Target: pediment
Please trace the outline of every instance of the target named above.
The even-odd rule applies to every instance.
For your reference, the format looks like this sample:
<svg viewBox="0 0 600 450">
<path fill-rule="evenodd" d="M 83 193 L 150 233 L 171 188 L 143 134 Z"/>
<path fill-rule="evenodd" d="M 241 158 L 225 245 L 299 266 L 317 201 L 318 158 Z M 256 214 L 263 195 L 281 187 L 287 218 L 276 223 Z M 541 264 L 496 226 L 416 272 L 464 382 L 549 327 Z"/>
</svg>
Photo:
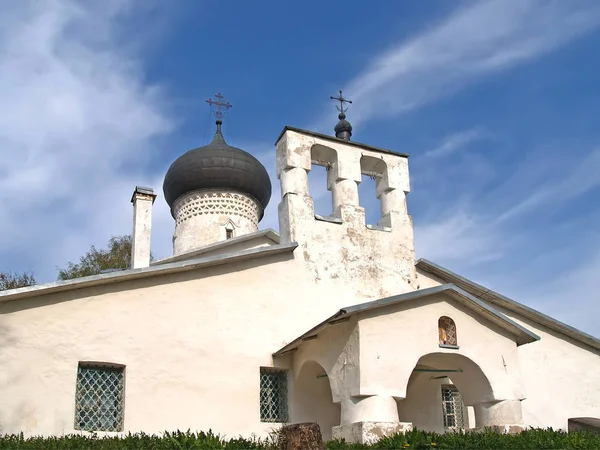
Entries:
<svg viewBox="0 0 600 450">
<path fill-rule="evenodd" d="M 349 319 L 355 315 L 383 310 L 394 311 L 390 307 L 403 305 L 408 307 L 412 303 L 417 303 L 424 300 L 441 296 L 454 300 L 470 310 L 476 315 L 496 325 L 507 332 L 518 345 L 534 342 L 540 339 L 536 334 L 515 322 L 497 310 L 458 287 L 452 284 L 447 284 L 439 286 L 410 292 L 348 307 L 343 309 L 275 353 L 276 356 L 292 350 L 308 337 L 316 334 L 323 328 Z"/>
</svg>

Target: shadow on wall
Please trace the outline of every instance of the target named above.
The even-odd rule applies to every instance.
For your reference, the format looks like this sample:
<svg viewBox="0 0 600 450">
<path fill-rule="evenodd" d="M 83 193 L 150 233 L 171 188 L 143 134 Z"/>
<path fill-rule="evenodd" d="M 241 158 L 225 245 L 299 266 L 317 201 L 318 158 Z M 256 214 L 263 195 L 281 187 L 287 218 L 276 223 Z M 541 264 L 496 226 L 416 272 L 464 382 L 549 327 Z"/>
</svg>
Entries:
<svg viewBox="0 0 600 450">
<path fill-rule="evenodd" d="M 328 377 L 324 368 L 319 363 L 312 361 L 307 361 L 303 365 L 299 372 L 297 377 L 293 382 L 290 398 L 291 401 L 290 418 L 291 423 L 315 422 L 319 424 L 324 441 L 331 440 L 332 432 L 332 428 L 339 425 L 341 412 L 340 405 L 332 402 L 332 393 Z"/>
<path fill-rule="evenodd" d="M 494 396 L 492 387 L 488 379 L 479 366 L 469 358 L 459 354 L 437 353 L 431 353 L 420 358 L 417 363 L 409 379 L 406 398 L 398 402 L 398 410 L 400 422 L 412 422 L 416 428 L 432 432 L 443 433 L 448 425 L 448 414 L 443 413 L 445 404 L 442 395 L 444 387 L 456 387 L 461 397 L 460 401 L 466 407 L 492 400 Z M 457 416 L 451 418 L 453 422 L 450 426 L 461 428 L 468 428 L 469 420 L 466 408 L 460 412 L 454 406 L 451 413 Z"/>
<path fill-rule="evenodd" d="M 3 398 L 3 410 L 0 410 L 0 435 L 4 434 L 7 430 L 14 430 L 24 423 L 36 422 L 35 412 L 34 408 L 28 404 L 27 399 L 22 399 L 12 404 L 8 398 Z M 18 347 L 14 347 L 18 339 L 7 324 L 5 319 L 0 314 L 0 361 L 6 361 L 14 358 L 13 352 L 18 351 Z M 0 377 L 0 391 L 5 392 L 10 392 L 10 387 L 15 384 L 17 380 L 27 377 L 29 373 L 26 366 L 22 365 L 17 370 L 10 373 L 5 372 L 5 376 Z"/>
</svg>

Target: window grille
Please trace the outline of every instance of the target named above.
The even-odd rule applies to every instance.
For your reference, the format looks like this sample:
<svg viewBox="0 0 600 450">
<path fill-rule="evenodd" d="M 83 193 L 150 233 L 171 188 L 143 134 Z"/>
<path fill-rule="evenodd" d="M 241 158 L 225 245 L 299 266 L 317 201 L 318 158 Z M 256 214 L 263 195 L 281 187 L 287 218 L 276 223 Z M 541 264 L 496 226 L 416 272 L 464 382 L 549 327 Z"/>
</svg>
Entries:
<svg viewBox="0 0 600 450">
<path fill-rule="evenodd" d="M 261 422 L 267 422 L 284 423 L 288 421 L 288 402 L 287 375 L 286 371 L 270 368 L 261 368 L 260 373 L 260 418 Z"/>
<path fill-rule="evenodd" d="M 443 420 L 445 429 L 464 429 L 464 406 L 462 398 L 457 388 L 453 385 L 442 385 L 442 398 Z"/>
<path fill-rule="evenodd" d="M 122 431 L 123 427 L 124 405 L 124 368 L 95 365 L 80 364 L 78 368 L 76 391 L 76 406 L 75 429 L 89 431 Z"/>
<path fill-rule="evenodd" d="M 441 316 L 438 321 L 439 337 L 439 345 L 448 345 L 457 346 L 457 337 L 456 326 L 454 322 L 451 318 L 446 316 Z"/>
</svg>

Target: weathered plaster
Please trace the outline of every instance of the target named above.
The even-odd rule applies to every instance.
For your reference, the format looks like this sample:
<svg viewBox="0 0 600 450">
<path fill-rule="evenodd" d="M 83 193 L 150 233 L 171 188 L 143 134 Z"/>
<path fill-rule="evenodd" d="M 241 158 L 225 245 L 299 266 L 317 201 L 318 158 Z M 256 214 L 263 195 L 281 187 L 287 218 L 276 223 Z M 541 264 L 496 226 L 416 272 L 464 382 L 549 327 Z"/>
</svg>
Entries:
<svg viewBox="0 0 600 450">
<path fill-rule="evenodd" d="M 381 422 L 370 421 L 366 422 L 359 422 L 333 427 L 333 438 L 338 439 L 343 439 L 347 442 L 353 442 L 365 444 L 372 444 L 387 436 L 411 431 L 413 427 L 412 423 L 392 422 Z"/>
<path fill-rule="evenodd" d="M 286 129 L 276 146 L 277 164 L 277 175 L 281 183 L 282 198 L 279 208 L 280 229 L 282 242 L 296 241 L 300 245 L 306 266 L 313 275 L 315 281 L 332 280 L 337 284 L 351 286 L 357 298 L 377 298 L 412 290 L 416 279 L 414 264 L 414 243 L 411 219 L 407 212 L 405 196 L 409 191 L 408 163 L 406 157 L 394 154 L 380 153 L 364 148 L 360 149 L 342 141 L 333 141 Z M 327 187 L 332 193 L 332 220 L 315 220 L 314 203 L 308 188 L 308 175 L 313 163 L 328 166 Z M 376 175 L 377 194 L 382 204 L 382 217 L 378 224 L 381 230 L 367 227 L 363 208 L 359 206 L 358 187 L 363 173 Z"/>
</svg>

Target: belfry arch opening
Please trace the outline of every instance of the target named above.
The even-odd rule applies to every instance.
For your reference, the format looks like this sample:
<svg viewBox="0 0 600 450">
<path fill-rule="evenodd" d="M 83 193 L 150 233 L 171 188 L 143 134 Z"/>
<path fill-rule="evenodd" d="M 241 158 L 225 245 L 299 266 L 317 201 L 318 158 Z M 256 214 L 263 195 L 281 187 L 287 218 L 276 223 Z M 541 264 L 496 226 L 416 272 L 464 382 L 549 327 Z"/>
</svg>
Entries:
<svg viewBox="0 0 600 450">
<path fill-rule="evenodd" d="M 323 367 L 318 363 L 314 361 L 306 361 L 302 366 L 293 382 L 290 395 L 292 408 L 290 412 L 290 423 L 315 422 L 319 424 L 324 440 L 330 440 L 332 435 L 332 427 L 340 425 L 341 412 L 340 404 L 333 403 L 332 396 L 332 392 L 328 375 Z"/>
<path fill-rule="evenodd" d="M 445 432 L 478 427 L 474 412 L 473 405 L 494 400 L 494 395 L 490 382 L 479 366 L 470 359 L 462 355 L 449 353 L 431 353 L 420 358 L 414 368 L 409 379 L 405 398 L 398 401 L 398 412 L 400 421 L 412 422 L 415 427 L 419 429 L 441 433 Z"/>
<path fill-rule="evenodd" d="M 333 215 L 333 200 L 328 181 L 327 174 L 337 161 L 337 155 L 334 149 L 320 145 L 314 145 L 311 149 L 311 169 L 308 174 L 309 194 L 312 198 L 314 203 L 315 214 L 321 216 L 327 217 Z"/>
<path fill-rule="evenodd" d="M 366 225 L 373 225 L 378 226 L 382 216 L 381 202 L 377 195 L 377 186 L 387 173 L 387 166 L 383 159 L 370 156 L 363 155 L 360 160 L 362 180 L 359 186 L 359 204 L 365 209 L 365 219 Z"/>
</svg>

